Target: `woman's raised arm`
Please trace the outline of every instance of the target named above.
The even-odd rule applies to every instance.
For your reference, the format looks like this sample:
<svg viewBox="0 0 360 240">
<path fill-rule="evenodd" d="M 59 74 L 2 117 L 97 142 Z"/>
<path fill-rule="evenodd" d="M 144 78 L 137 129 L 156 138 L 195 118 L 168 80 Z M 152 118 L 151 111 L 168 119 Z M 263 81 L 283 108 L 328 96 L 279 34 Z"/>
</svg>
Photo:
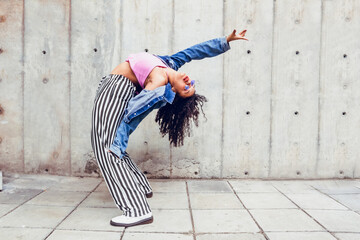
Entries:
<svg viewBox="0 0 360 240">
<path fill-rule="evenodd" d="M 172 68 L 172 69 L 177 70 L 186 63 L 190 62 L 192 60 L 199 60 L 204 58 L 213 57 L 223 53 L 230 49 L 229 41 L 238 40 L 249 40 L 244 37 L 247 30 L 243 30 L 241 33 L 237 34 L 235 29 L 232 33 L 227 36 L 221 38 L 217 38 L 200 43 L 186 49 L 178 52 L 170 56 L 164 55 L 166 56 L 158 56 Z"/>
</svg>

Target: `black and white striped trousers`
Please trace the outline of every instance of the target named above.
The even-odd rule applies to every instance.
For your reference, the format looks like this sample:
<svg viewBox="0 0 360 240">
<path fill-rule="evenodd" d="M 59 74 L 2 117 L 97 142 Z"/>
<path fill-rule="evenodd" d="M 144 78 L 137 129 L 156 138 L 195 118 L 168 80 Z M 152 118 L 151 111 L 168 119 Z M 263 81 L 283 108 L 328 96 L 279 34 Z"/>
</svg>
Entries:
<svg viewBox="0 0 360 240">
<path fill-rule="evenodd" d="M 136 89 L 135 85 L 127 78 L 123 76 L 111 74 L 102 78 L 97 91 L 92 112 L 92 120 L 91 143 L 100 169 L 110 192 L 116 204 L 123 212 L 127 216 L 134 217 L 141 216 L 152 211 L 147 202 L 145 194 L 151 192 L 152 190 L 146 177 L 139 169 L 127 154 L 121 159 L 107 151 L 115 138 L 116 130 L 123 116 L 129 100 L 133 97 Z"/>
</svg>

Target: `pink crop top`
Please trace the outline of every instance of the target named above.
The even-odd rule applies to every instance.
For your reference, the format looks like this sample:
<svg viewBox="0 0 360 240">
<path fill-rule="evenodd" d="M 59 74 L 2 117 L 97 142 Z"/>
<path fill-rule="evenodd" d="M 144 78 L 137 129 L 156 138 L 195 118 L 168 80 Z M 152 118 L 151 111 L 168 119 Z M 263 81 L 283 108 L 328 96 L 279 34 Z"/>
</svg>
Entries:
<svg viewBox="0 0 360 240">
<path fill-rule="evenodd" d="M 144 88 L 144 84 L 146 79 L 152 70 L 156 67 L 161 67 L 165 68 L 167 67 L 160 59 L 153 55 L 145 52 L 140 52 L 142 53 L 131 54 L 126 61 L 129 62 L 130 66 L 136 77 L 141 87 Z"/>
</svg>

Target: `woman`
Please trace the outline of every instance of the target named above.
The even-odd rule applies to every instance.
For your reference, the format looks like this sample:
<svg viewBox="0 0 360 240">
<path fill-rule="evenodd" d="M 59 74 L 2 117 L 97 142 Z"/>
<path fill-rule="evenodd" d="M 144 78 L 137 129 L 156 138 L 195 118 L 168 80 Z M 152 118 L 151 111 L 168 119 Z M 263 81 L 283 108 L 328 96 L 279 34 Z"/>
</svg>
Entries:
<svg viewBox="0 0 360 240">
<path fill-rule="evenodd" d="M 197 124 L 198 115 L 206 98 L 195 93 L 195 81 L 191 80 L 185 73 L 176 72 L 182 65 L 193 60 L 216 56 L 230 49 L 229 42 L 235 40 L 247 40 L 245 37 L 246 29 L 237 35 L 235 30 L 226 37 L 214 39 L 198 44 L 170 56 L 158 56 L 145 53 L 131 54 L 126 61 L 119 64 L 109 75 L 102 78 L 96 94 L 92 116 L 92 146 L 100 169 L 110 192 L 117 206 L 123 211 L 123 215 L 114 218 L 110 221 L 110 225 L 127 227 L 152 222 L 153 217 L 146 198 L 152 196 L 152 190 L 146 177 L 138 168 L 125 151 L 127 146 L 129 136 L 141 121 L 154 109 L 160 108 L 155 119 L 160 124 L 160 130 L 163 135 L 168 134 L 170 142 L 176 146 L 182 145 L 184 136 L 189 133 L 191 119 Z"/>
</svg>

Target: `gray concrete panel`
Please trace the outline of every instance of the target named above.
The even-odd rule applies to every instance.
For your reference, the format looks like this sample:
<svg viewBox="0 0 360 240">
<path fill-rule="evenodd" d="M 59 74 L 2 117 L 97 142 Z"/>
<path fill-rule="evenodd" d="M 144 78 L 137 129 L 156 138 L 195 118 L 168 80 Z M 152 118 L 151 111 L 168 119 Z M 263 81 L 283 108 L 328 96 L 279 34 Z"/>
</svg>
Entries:
<svg viewBox="0 0 360 240">
<path fill-rule="evenodd" d="M 20 172 L 24 171 L 23 160 L 23 72 L 23 40 L 22 29 L 23 1 L 18 0 L 14 1 L 6 0 L 8 1 L 0 1 L 0 89 L 0 169 L 5 169 L 11 171 L 16 171 Z"/>
<path fill-rule="evenodd" d="M 319 87 L 319 63 L 321 24 L 321 1 L 298 1 L 280 1 L 275 3 L 274 35 L 273 46 L 272 73 L 271 151 L 269 176 L 277 178 L 296 178 L 294 177 L 304 178 L 314 176 L 317 153 L 318 139 L 318 97 L 317 95 Z"/>
<path fill-rule="evenodd" d="M 360 84 L 359 80 L 360 76 L 359 60 L 360 52 L 360 43 L 358 40 L 360 37 L 360 1 L 323 1 L 323 16 L 321 58 L 320 95 L 320 116 L 319 120 L 320 144 L 318 162 L 316 166 L 316 172 L 319 177 L 360 177 L 360 164 L 358 164 L 360 155 L 359 141 L 360 129 L 360 113 L 359 94 Z"/>
<path fill-rule="evenodd" d="M 220 172 L 221 158 L 221 128 L 222 98 L 223 56 L 218 56 L 214 58 L 190 62 L 179 70 L 188 74 L 190 78 L 196 81 L 196 90 L 198 94 L 205 95 L 208 100 L 204 107 L 204 111 L 206 115 L 207 121 L 201 116 L 199 118 L 199 127 L 197 128 L 193 124 L 192 137 L 185 139 L 183 147 L 176 148 L 172 147 L 173 173 L 173 177 L 218 177 Z M 223 36 L 223 1 L 218 0 L 214 1 L 210 4 L 204 0 L 197 0 L 195 1 L 188 0 L 184 1 L 175 1 L 174 24 L 174 52 L 178 51 L 196 44 L 214 38 Z"/>
<path fill-rule="evenodd" d="M 69 27 L 70 1 L 66 0 L 58 1 L 44 1 L 36 0 L 34 1 L 25 1 L 25 59 L 24 66 L 25 70 L 24 89 L 24 131 L 25 171 L 66 175 L 70 175 L 70 146 L 69 91 L 70 86 L 69 81 L 70 74 L 69 69 L 70 62 L 69 55 Z"/>
<path fill-rule="evenodd" d="M 147 51 L 152 54 L 163 55 L 171 54 L 171 44 L 169 39 L 171 39 L 172 25 L 172 0 L 162 0 L 152 1 L 148 0 L 144 1 L 138 1 L 128 0 L 123 2 L 123 6 L 124 10 L 122 14 L 123 23 L 122 40 L 122 57 L 121 61 L 125 61 L 129 54 L 134 53 Z M 154 120 L 157 111 L 154 111 L 140 124 L 138 128 L 130 137 L 128 151 L 131 157 L 138 165 L 140 169 L 148 174 L 148 176 L 166 177 L 170 177 L 170 150 L 168 138 L 162 138 L 159 132 L 159 126 Z"/>
<path fill-rule="evenodd" d="M 247 28 L 247 37 L 250 41 L 230 42 L 231 50 L 224 57 L 224 73 L 223 104 L 224 108 L 223 117 L 223 156 L 222 177 L 238 177 L 245 178 L 264 177 L 268 176 L 269 158 L 270 124 L 271 75 L 271 64 L 273 20 L 272 7 L 273 9 L 273 1 L 269 0 L 265 1 L 226 1 L 225 8 L 225 30 L 228 35 L 235 28 L 239 31 Z"/>
<path fill-rule="evenodd" d="M 80 0 L 71 1 L 71 104 L 71 163 L 73 175 L 98 175 L 99 172 L 94 154 L 91 145 L 90 133 L 91 127 L 91 119 L 93 104 L 95 93 L 102 76 L 109 74 L 118 63 L 121 49 L 119 44 L 120 40 L 119 34 L 120 30 L 121 6 L 120 1 L 88 1 L 84 7 L 84 1 Z"/>
</svg>

